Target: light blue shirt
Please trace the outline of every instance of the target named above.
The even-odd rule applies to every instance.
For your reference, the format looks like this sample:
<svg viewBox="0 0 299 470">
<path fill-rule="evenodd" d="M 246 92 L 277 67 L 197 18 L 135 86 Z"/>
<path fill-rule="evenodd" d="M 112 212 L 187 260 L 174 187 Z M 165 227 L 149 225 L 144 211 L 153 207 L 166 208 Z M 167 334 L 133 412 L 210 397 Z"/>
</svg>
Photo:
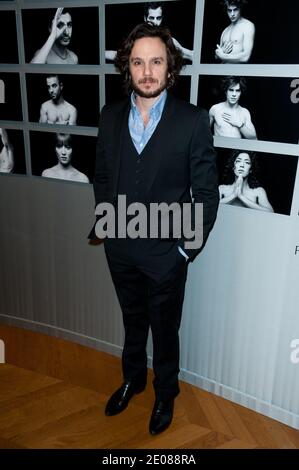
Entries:
<svg viewBox="0 0 299 470">
<path fill-rule="evenodd" d="M 167 96 L 167 92 L 168 91 L 164 90 L 159 98 L 149 110 L 149 121 L 145 128 L 142 116 L 137 106 L 134 91 L 131 95 L 131 109 L 129 114 L 129 118 L 128 122 L 130 134 L 135 147 L 139 155 L 143 150 L 146 145 L 153 134 L 161 118 L 162 114 L 165 104 Z"/>
<path fill-rule="evenodd" d="M 153 134 L 161 118 L 164 108 L 167 96 L 167 92 L 168 91 L 164 90 L 159 98 L 149 110 L 149 120 L 148 125 L 144 126 L 143 118 L 137 106 L 134 92 L 132 92 L 131 97 L 131 110 L 130 110 L 128 123 L 130 135 L 137 152 L 140 155 L 146 145 Z M 189 258 L 187 254 L 183 251 L 181 247 L 178 248 L 181 254 L 188 260 Z"/>
</svg>

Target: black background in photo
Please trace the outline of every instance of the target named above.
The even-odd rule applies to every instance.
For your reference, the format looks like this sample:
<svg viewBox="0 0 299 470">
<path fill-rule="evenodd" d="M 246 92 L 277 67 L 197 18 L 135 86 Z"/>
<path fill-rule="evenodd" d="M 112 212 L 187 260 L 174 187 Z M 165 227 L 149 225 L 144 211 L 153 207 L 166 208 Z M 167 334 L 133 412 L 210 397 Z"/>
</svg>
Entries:
<svg viewBox="0 0 299 470">
<path fill-rule="evenodd" d="M 22 121 L 23 119 L 21 100 L 20 82 L 18 73 L 0 73 L 0 80 L 3 80 L 5 87 L 5 103 L 0 103 L 0 120 L 7 120 Z"/>
<path fill-rule="evenodd" d="M 64 99 L 77 108 L 77 125 L 88 126 L 98 126 L 99 106 L 99 79 L 97 75 L 58 75 L 63 84 L 63 95 Z M 50 99 L 47 89 L 47 79 L 45 78 L 53 74 L 27 74 L 26 77 L 28 101 L 29 113 L 29 120 L 32 122 L 38 122 L 40 117 L 40 110 L 41 104 Z"/>
<path fill-rule="evenodd" d="M 24 145 L 24 140 L 23 131 L 10 129 L 5 129 L 8 137 L 9 141 L 13 148 L 14 161 L 14 165 L 13 170 L 8 174 L 26 174 L 25 152 Z"/>
<path fill-rule="evenodd" d="M 31 162 L 33 175 L 41 176 L 43 171 L 56 165 L 58 161 L 55 150 L 55 133 L 37 132 L 32 131 L 30 134 Z M 91 183 L 92 183 L 94 176 L 95 157 L 96 149 L 96 137 L 72 135 L 72 157 L 71 164 L 78 170 L 86 175 Z"/>
<path fill-rule="evenodd" d="M 124 93 L 122 84 L 121 75 L 111 74 L 105 76 L 106 99 L 106 103 L 111 103 L 117 101 L 121 99 L 126 98 L 127 95 Z M 169 91 L 174 95 L 179 98 L 189 102 L 190 100 L 190 96 L 191 78 L 188 76 L 183 76 L 183 75 L 179 77 L 178 82 L 174 88 Z"/>
<path fill-rule="evenodd" d="M 68 48 L 78 56 L 79 64 L 99 64 L 99 36 L 98 7 L 74 8 L 70 8 L 66 7 L 65 11 L 69 11 L 72 17 L 73 28 L 72 31 L 72 37 Z M 48 38 L 50 33 L 48 29 L 57 9 L 53 9 L 26 9 L 22 10 L 23 28 L 24 33 L 25 53 L 27 63 L 31 61 L 36 51 L 41 48 Z"/>
<path fill-rule="evenodd" d="M 273 208 L 275 213 L 286 215 L 290 215 L 296 176 L 298 157 L 296 156 L 280 155 L 256 152 L 258 160 L 258 165 L 260 170 L 258 178 L 261 186 L 265 189 L 269 201 Z M 223 184 L 223 175 L 225 166 L 229 157 L 233 151 L 232 149 L 217 148 L 217 162 L 219 174 L 219 184 Z M 245 153 L 247 151 L 241 151 Z"/>
<path fill-rule="evenodd" d="M 106 5 L 105 15 L 106 21 L 106 50 L 117 50 L 133 28 L 144 21 L 144 3 Z M 170 30 L 173 37 L 184 47 L 193 51 L 195 8 L 195 0 L 189 0 L 187 1 L 163 2 L 163 20 L 162 25 L 167 26 Z M 185 63 L 192 63 L 186 59 Z"/>
<path fill-rule="evenodd" d="M 299 140 L 299 104 L 292 103 L 291 99 L 291 95 L 294 90 L 291 85 L 293 79 L 285 78 L 245 77 L 247 85 L 247 90 L 242 94 L 239 102 L 240 106 L 245 107 L 250 112 L 252 121 L 257 133 L 258 140 L 291 143 L 297 144 Z M 202 76 L 199 78 L 198 101 L 198 105 L 203 107 L 209 111 L 212 105 L 225 101 L 226 97 L 221 87 L 223 76 Z M 296 96 L 299 98 L 299 91 Z"/>
<path fill-rule="evenodd" d="M 253 50 L 249 63 L 266 64 L 295 64 L 299 63 L 298 47 L 299 35 L 299 30 L 297 26 L 299 15 L 299 3 L 292 0 L 285 0 L 282 2 L 274 2 L 267 0 L 249 0 L 243 11 L 244 17 L 254 23 L 255 27 L 255 38 Z M 222 4 L 222 0 L 206 0 L 203 29 L 203 35 L 201 59 L 201 63 L 220 63 L 220 61 L 215 59 L 215 54 L 216 44 L 219 44 L 222 31 L 231 23 Z"/>
<path fill-rule="evenodd" d="M 1 10 L 0 13 L 0 63 L 13 63 L 17 64 L 19 62 L 18 57 L 17 37 L 15 11 L 5 11 Z"/>
</svg>

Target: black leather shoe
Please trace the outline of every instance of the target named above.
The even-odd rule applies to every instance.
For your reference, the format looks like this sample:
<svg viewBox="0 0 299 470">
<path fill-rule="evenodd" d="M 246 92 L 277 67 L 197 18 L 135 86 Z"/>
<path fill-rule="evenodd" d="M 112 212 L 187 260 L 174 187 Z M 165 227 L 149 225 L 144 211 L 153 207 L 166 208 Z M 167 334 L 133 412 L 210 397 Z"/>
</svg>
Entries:
<svg viewBox="0 0 299 470">
<path fill-rule="evenodd" d="M 139 386 L 134 385 L 132 381 L 125 381 L 119 389 L 115 391 L 108 401 L 106 406 L 105 411 L 106 416 L 111 416 L 116 415 L 123 411 L 127 406 L 134 394 L 140 393 L 145 389 L 145 385 Z"/>
<path fill-rule="evenodd" d="M 156 400 L 153 409 L 150 421 L 149 428 L 150 433 L 153 435 L 159 434 L 168 428 L 172 421 L 174 405 L 174 399 L 166 401 L 160 401 Z"/>
</svg>

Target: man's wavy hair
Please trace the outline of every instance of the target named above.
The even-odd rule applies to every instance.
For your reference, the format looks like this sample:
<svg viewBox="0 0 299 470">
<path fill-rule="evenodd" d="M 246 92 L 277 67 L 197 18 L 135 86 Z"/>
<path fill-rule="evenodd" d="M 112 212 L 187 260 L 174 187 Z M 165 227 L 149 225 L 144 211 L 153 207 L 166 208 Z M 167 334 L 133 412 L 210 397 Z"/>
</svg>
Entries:
<svg viewBox="0 0 299 470">
<path fill-rule="evenodd" d="M 158 36 L 165 45 L 167 54 L 167 63 L 169 76 L 167 80 L 167 89 L 171 88 L 177 81 L 183 65 L 183 57 L 181 52 L 174 45 L 169 29 L 163 26 L 155 26 L 147 23 L 143 23 L 136 26 L 131 32 L 123 44 L 118 50 L 115 60 L 115 65 L 119 70 L 123 79 L 123 84 L 126 94 L 128 94 L 132 91 L 130 70 L 129 69 L 131 51 L 136 40 L 143 38 L 149 37 L 153 38 Z"/>
<path fill-rule="evenodd" d="M 228 89 L 239 84 L 240 85 L 240 89 L 242 94 L 246 92 L 247 87 L 247 83 L 245 78 L 244 77 L 234 76 L 227 76 L 222 79 L 221 83 L 221 87 L 225 95 L 227 93 Z"/>
<path fill-rule="evenodd" d="M 240 9 L 242 13 L 242 11 L 244 7 L 248 3 L 247 0 L 222 0 L 221 2 L 225 11 L 226 11 L 228 7 L 233 5 Z"/>
<path fill-rule="evenodd" d="M 248 154 L 251 161 L 251 166 L 249 174 L 247 180 L 249 187 L 253 189 L 261 186 L 259 180 L 259 171 L 258 158 L 255 152 L 250 151 L 238 150 L 234 150 L 229 157 L 225 166 L 223 174 L 222 183 L 228 185 L 234 183 L 236 177 L 234 173 L 234 168 L 235 162 L 240 153 L 244 153 Z"/>
</svg>

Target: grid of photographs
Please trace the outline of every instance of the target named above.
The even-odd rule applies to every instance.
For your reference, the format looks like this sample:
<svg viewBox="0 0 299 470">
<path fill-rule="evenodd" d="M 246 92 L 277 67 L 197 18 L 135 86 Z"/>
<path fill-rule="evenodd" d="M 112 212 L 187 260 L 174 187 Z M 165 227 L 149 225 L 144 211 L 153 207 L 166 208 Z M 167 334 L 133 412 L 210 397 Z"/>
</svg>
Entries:
<svg viewBox="0 0 299 470">
<path fill-rule="evenodd" d="M 296 182 L 299 135 L 299 80 L 292 71 L 299 61 L 296 46 L 296 27 L 290 27 L 299 12 L 299 6 L 291 0 L 284 0 L 284 22 L 281 21 L 281 5 L 264 0 L 169 0 L 157 1 L 101 0 L 97 2 L 85 0 L 68 1 L 65 7 L 52 8 L 50 0 L 16 0 L 0 3 L 0 26 L 0 42 L 6 46 L 0 49 L 0 172 L 60 179 L 83 183 L 92 183 L 99 112 L 104 104 L 125 98 L 120 76 L 114 65 L 117 50 L 128 33 L 141 21 L 169 27 L 175 45 L 183 53 L 184 65 L 180 80 L 173 92 L 176 96 L 205 109 L 209 114 L 211 127 L 217 149 L 219 172 L 219 190 L 222 203 L 286 215 L 290 215 Z M 277 66 L 277 73 L 273 75 L 273 66 Z"/>
</svg>

